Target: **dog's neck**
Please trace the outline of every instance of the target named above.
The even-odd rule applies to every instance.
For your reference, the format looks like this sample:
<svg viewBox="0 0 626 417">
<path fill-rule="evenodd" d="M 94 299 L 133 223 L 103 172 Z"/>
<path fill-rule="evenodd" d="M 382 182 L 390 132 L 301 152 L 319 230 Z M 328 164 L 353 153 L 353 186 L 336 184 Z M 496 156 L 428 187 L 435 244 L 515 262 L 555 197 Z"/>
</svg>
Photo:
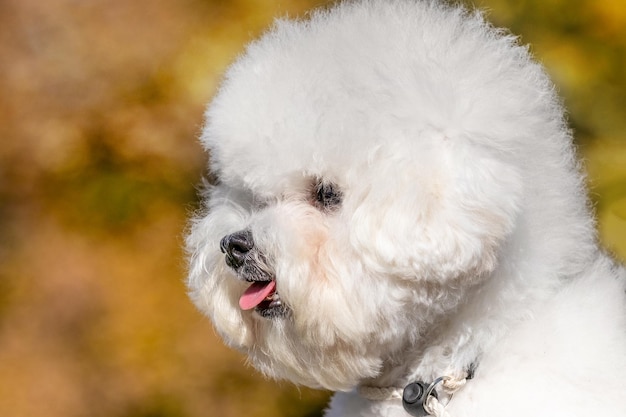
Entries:
<svg viewBox="0 0 626 417">
<path fill-rule="evenodd" d="M 457 358 L 463 358 L 464 355 L 455 356 L 450 349 L 437 347 L 423 348 L 421 353 L 414 352 L 416 360 L 409 360 L 403 364 L 393 360 L 387 361 L 386 367 L 377 378 L 370 380 L 359 385 L 356 390 L 361 397 L 370 401 L 395 401 L 402 404 L 409 415 L 432 415 L 438 417 L 447 416 L 445 406 L 451 399 L 453 394 L 464 386 L 467 382 L 473 378 L 478 362 L 478 358 L 466 365 L 461 365 Z M 408 401 L 416 392 L 420 392 L 412 401 Z"/>
<path fill-rule="evenodd" d="M 420 331 L 420 343 L 415 343 L 415 339 L 408 340 L 399 348 L 384 358 L 382 368 L 376 377 L 362 381 L 356 389 L 366 397 L 370 388 L 381 389 L 386 392 L 400 391 L 409 383 L 420 381 L 427 383 L 434 381 L 441 377 L 447 377 L 453 380 L 460 381 L 472 376 L 480 361 L 482 353 L 498 340 L 510 325 L 519 319 L 517 314 L 512 314 L 508 317 L 498 316 L 498 320 L 492 320 L 490 316 L 494 312 L 480 306 L 488 306 L 493 293 L 516 295 L 514 291 L 505 291 L 500 287 L 511 285 L 509 281 L 498 279 L 499 270 L 482 284 L 467 290 L 460 304 L 453 309 L 432 320 L 428 328 Z M 522 307 L 515 308 L 516 302 L 513 296 L 511 300 L 506 300 L 512 311 L 525 311 Z"/>
<path fill-rule="evenodd" d="M 511 263 L 496 270 L 486 282 L 469 290 L 464 298 L 464 302 L 439 320 L 433 322 L 420 338 L 424 343 L 406 342 L 403 347 L 389 354 L 384 360 L 379 374 L 375 377 L 361 382 L 356 390 L 363 391 L 362 387 L 369 387 L 391 389 L 402 389 L 409 383 L 419 381 L 430 382 L 444 376 L 457 380 L 463 380 L 478 367 L 477 373 L 480 374 L 480 363 L 483 352 L 488 353 L 499 340 L 540 305 L 548 300 L 564 281 L 557 281 L 556 285 L 548 280 L 543 281 L 535 280 L 534 275 L 522 273 L 524 269 Z M 521 280 L 531 280 L 536 281 L 531 285 Z M 518 270 L 517 274 L 510 273 L 514 269 Z"/>
<path fill-rule="evenodd" d="M 442 319 L 430 328 L 420 340 L 425 341 L 421 344 L 407 342 L 404 348 L 386 358 L 383 367 L 377 377 L 363 382 L 357 386 L 356 391 L 362 398 L 373 402 L 392 401 L 402 405 L 408 415 L 447 417 L 446 406 L 454 394 L 473 378 L 480 359 L 481 346 L 476 339 L 472 337 L 472 332 L 465 329 L 462 323 L 453 319 L 463 312 L 457 310 L 454 314 Z M 418 391 L 418 397 L 413 397 L 414 401 L 407 401 Z"/>
<path fill-rule="evenodd" d="M 412 346 L 406 347 L 401 351 L 389 356 L 384 362 L 381 372 L 374 378 L 362 381 L 359 385 L 359 391 L 363 387 L 391 389 L 402 389 L 409 383 L 418 381 L 431 382 L 440 377 L 445 377 L 456 380 L 462 380 L 473 376 L 480 358 L 480 351 L 470 338 L 464 339 L 462 335 L 444 340 L 444 335 L 429 340 L 437 341 L 429 346 Z"/>
<path fill-rule="evenodd" d="M 383 363 L 378 375 L 370 379 L 362 381 L 361 386 L 402 388 L 411 382 L 420 381 L 426 382 L 433 381 L 442 376 L 446 376 L 456 379 L 462 379 L 466 377 L 469 370 L 474 370 L 484 347 L 485 338 L 477 337 L 477 323 L 472 323 L 467 320 L 468 315 L 466 309 L 468 303 L 480 302 L 481 286 L 475 286 L 467 291 L 463 302 L 450 311 L 440 313 L 439 317 L 433 317 L 428 327 L 419 331 L 419 339 L 416 334 L 409 337 L 383 359 Z"/>
</svg>

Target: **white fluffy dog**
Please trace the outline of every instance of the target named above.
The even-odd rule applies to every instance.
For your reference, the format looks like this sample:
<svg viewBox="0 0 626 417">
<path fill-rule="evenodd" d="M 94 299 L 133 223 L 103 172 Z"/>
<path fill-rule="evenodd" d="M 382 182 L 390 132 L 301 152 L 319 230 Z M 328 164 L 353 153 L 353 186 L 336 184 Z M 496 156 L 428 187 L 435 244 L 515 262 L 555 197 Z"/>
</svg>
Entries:
<svg viewBox="0 0 626 417">
<path fill-rule="evenodd" d="M 626 274 L 598 249 L 591 211 L 560 102 L 543 69 L 512 36 L 489 25 L 479 13 L 429 0 L 363 0 L 349 2 L 313 14 L 308 21 L 280 21 L 233 64 L 207 112 L 202 141 L 211 156 L 211 168 L 218 180 L 208 187 L 206 210 L 193 221 L 186 245 L 190 255 L 189 288 L 194 303 L 209 316 L 226 343 L 246 353 L 252 364 L 267 376 L 337 391 L 326 416 L 416 416 L 429 414 L 455 417 L 626 416 Z"/>
</svg>

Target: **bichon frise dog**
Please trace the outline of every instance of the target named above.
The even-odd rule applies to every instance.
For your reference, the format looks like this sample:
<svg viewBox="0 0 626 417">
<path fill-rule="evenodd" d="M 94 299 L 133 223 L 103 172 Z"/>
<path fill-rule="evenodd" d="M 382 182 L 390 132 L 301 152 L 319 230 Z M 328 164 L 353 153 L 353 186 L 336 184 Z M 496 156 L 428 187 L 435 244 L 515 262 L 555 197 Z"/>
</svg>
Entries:
<svg viewBox="0 0 626 417">
<path fill-rule="evenodd" d="M 233 64 L 208 110 L 202 137 L 217 181 L 207 187 L 206 210 L 193 221 L 187 241 L 190 263 L 188 283 L 192 300 L 210 319 L 227 344 L 246 353 L 253 365 L 267 376 L 336 391 L 326 416 L 399 417 L 428 415 L 460 417 L 626 416 L 626 273 L 598 249 L 592 215 L 561 104 L 547 75 L 513 36 L 486 23 L 481 14 L 430 0 L 361 0 L 347 2 L 313 14 L 307 21 L 280 21 Z"/>
</svg>

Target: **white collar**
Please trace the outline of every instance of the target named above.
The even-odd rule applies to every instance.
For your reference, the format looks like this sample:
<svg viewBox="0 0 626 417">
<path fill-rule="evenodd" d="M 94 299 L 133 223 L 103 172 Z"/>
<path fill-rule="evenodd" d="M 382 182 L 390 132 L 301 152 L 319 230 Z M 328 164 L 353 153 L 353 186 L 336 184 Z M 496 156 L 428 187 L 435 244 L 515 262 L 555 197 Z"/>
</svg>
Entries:
<svg viewBox="0 0 626 417">
<path fill-rule="evenodd" d="M 380 401 L 401 400 L 404 407 L 408 414 L 417 417 L 429 415 L 437 417 L 450 417 L 444 408 L 450 401 L 454 393 L 461 389 L 468 381 L 473 378 L 476 364 L 471 364 L 467 371 L 459 372 L 458 376 L 446 375 L 438 377 L 432 383 L 427 383 L 420 381 L 411 383 L 403 387 L 380 387 L 365 385 L 359 385 L 356 392 L 362 397 L 371 401 Z M 443 388 L 441 395 L 435 389 L 439 384 Z"/>
</svg>

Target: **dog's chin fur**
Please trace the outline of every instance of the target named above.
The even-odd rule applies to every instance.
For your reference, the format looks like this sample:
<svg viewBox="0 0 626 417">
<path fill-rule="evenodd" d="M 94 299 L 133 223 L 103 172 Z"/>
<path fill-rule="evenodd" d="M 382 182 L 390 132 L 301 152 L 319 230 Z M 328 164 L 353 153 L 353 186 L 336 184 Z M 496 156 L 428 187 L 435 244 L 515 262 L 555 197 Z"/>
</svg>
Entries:
<svg viewBox="0 0 626 417">
<path fill-rule="evenodd" d="M 344 392 L 360 384 L 400 387 L 414 379 L 429 381 L 447 373 L 458 373 L 478 362 L 476 377 L 448 406 L 462 416 L 583 415 L 593 409 L 622 417 L 626 412 L 619 390 L 626 382 L 626 336 L 623 270 L 613 265 L 596 247 L 594 224 L 561 105 L 548 78 L 515 38 L 488 25 L 480 14 L 432 1 L 363 0 L 349 2 L 312 14 L 308 21 L 280 21 L 233 64 L 207 112 L 202 141 L 211 156 L 211 168 L 219 181 L 206 189 L 206 209 L 193 220 L 187 241 L 190 263 L 188 286 L 194 303 L 209 316 L 227 344 L 243 351 L 266 376 Z M 271 275 L 286 310 L 269 318 L 239 307 L 239 298 L 250 284 L 225 263 L 219 240 L 242 229 L 250 232 L 267 274 Z M 399 402 L 379 404 L 347 394 L 334 398 L 329 415 L 405 415 Z M 536 408 L 511 405 L 527 394 L 505 391 L 500 384 L 543 388 Z M 333 184 L 340 193 L 326 206 L 319 195 L 319 182 Z M 590 393 L 570 382 L 573 377 L 594 385 Z M 572 408 L 568 400 L 580 405 L 569 414 L 553 412 Z"/>
</svg>

